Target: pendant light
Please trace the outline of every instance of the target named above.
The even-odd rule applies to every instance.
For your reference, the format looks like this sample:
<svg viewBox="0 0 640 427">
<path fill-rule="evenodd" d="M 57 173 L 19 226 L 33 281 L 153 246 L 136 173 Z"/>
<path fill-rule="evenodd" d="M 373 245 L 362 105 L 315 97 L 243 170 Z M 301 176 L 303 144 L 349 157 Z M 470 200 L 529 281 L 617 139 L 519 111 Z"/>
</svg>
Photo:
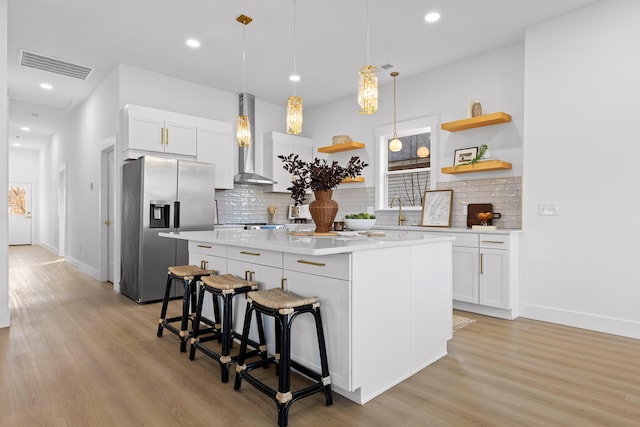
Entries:
<svg viewBox="0 0 640 427">
<path fill-rule="evenodd" d="M 295 0 L 293 0 L 293 73 L 290 77 L 290 79 L 293 83 L 293 96 L 288 97 L 287 110 L 287 134 L 299 134 L 302 132 L 303 110 L 302 98 L 295 94 L 296 83 L 300 78 L 296 72 L 296 7 Z"/>
<path fill-rule="evenodd" d="M 394 128 L 393 137 L 389 144 L 389 150 L 393 152 L 397 152 L 402 150 L 402 142 L 398 139 L 397 135 L 396 126 L 396 77 L 400 74 L 397 72 L 391 72 L 390 74 L 393 78 L 393 96 L 394 102 L 394 122 L 393 120 Z"/>
<path fill-rule="evenodd" d="M 251 132 L 248 114 L 246 114 L 245 103 L 243 103 L 242 113 L 238 116 L 237 123 L 237 135 L 238 145 L 241 147 L 246 147 L 251 145 Z M 236 20 L 242 24 L 243 24 L 243 39 L 242 62 L 243 63 L 242 70 L 242 93 L 245 93 L 246 62 L 245 47 L 245 30 L 247 25 L 252 22 L 252 18 L 241 14 Z"/>
<path fill-rule="evenodd" d="M 358 101 L 360 108 L 359 114 L 372 114 L 376 112 L 378 108 L 378 90 L 377 77 L 376 73 L 378 69 L 377 67 L 370 65 L 365 65 L 359 70 L 358 89 Z M 369 52 L 370 54 L 369 17 L 369 0 L 367 0 L 367 8 L 366 12 L 367 26 L 366 32 L 367 44 L 367 63 L 370 64 Z"/>
</svg>

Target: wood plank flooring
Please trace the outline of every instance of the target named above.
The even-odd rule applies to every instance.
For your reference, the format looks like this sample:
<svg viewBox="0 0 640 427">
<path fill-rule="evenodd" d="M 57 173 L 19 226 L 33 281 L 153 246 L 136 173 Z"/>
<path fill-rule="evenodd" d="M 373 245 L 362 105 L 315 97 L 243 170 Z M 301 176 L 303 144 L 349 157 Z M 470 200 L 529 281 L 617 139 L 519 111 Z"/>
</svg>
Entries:
<svg viewBox="0 0 640 427">
<path fill-rule="evenodd" d="M 168 332 L 161 338 L 155 337 L 160 304 L 139 305 L 113 291 L 111 284 L 97 282 L 39 246 L 10 247 L 10 291 L 11 328 L 0 329 L 0 426 L 276 426 L 275 404 L 247 384 L 237 393 L 230 384 L 220 384 L 218 366 L 200 353 L 193 362 L 178 352 L 177 338 Z M 509 321 L 458 312 L 477 321 L 457 331 L 449 344 L 449 355 L 362 407 L 336 394 L 333 407 L 326 407 L 320 394 L 294 402 L 289 416 L 291 426 L 640 426 L 640 341 L 525 319 Z M 394 352 L 382 347 L 379 351 Z"/>
</svg>

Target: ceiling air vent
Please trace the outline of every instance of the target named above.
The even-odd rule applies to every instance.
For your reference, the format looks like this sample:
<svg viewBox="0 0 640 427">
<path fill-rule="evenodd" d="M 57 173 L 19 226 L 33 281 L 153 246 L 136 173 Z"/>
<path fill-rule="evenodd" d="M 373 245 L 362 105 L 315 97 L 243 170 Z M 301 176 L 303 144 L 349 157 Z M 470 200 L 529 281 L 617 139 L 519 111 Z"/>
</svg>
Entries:
<svg viewBox="0 0 640 427">
<path fill-rule="evenodd" d="M 20 50 L 18 61 L 19 65 L 58 74 L 83 80 L 87 80 L 93 71 L 93 68 L 88 67 L 81 65 L 75 64 L 55 58 L 31 52 Z"/>
</svg>

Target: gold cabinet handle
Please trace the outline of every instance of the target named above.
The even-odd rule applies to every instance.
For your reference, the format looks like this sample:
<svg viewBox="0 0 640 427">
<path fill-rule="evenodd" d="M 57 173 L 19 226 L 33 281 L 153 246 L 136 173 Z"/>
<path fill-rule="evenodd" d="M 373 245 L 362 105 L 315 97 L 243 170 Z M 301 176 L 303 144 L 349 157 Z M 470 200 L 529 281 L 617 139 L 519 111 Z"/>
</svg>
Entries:
<svg viewBox="0 0 640 427">
<path fill-rule="evenodd" d="M 169 143 L 169 129 L 167 128 L 165 128 L 165 134 L 166 132 L 165 140 L 165 144 L 168 145 Z"/>
<path fill-rule="evenodd" d="M 164 145 L 165 141 L 165 135 L 164 128 L 161 128 L 161 145 Z"/>
<path fill-rule="evenodd" d="M 206 260 L 201 260 L 200 267 L 203 270 L 208 270 L 208 261 Z"/>
<path fill-rule="evenodd" d="M 503 244 L 506 242 L 500 241 L 484 240 L 480 241 L 483 243 Z"/>
<path fill-rule="evenodd" d="M 298 263 L 306 264 L 309 265 L 323 267 L 327 265 L 324 263 L 319 263 L 310 261 L 302 260 L 297 260 Z"/>
<path fill-rule="evenodd" d="M 209 245 L 204 245 L 198 244 L 197 247 L 201 248 L 205 248 L 210 249 L 213 247 Z"/>
<path fill-rule="evenodd" d="M 108 226 L 112 224 L 110 220 L 106 220 L 105 222 L 104 220 L 104 224 Z"/>
<path fill-rule="evenodd" d="M 481 252 L 480 257 L 480 274 L 483 274 L 483 255 Z"/>
<path fill-rule="evenodd" d="M 256 253 L 244 251 L 241 251 L 240 254 L 255 256 L 259 256 L 261 255 L 260 253 Z"/>
<path fill-rule="evenodd" d="M 287 279 L 286 278 L 282 278 L 281 281 L 281 289 L 283 289 L 284 290 L 286 286 Z"/>
</svg>

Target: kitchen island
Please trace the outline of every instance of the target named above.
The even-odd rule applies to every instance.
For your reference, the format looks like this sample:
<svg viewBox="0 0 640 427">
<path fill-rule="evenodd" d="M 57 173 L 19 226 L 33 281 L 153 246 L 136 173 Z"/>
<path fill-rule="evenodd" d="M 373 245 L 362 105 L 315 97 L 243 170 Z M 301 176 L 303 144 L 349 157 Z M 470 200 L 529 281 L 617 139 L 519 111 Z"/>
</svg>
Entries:
<svg viewBox="0 0 640 427">
<path fill-rule="evenodd" d="M 160 233 L 162 237 L 189 240 L 189 263 L 199 265 L 205 261 L 207 268 L 217 270 L 220 274 L 231 273 L 258 281 L 261 289 L 281 287 L 301 295 L 320 297 L 332 385 L 336 392 L 362 405 L 447 354 L 447 342 L 452 336 L 452 237 L 403 231 L 388 231 L 376 236 L 365 235 L 329 237 L 291 234 L 283 230 L 219 230 Z M 320 371 L 313 321 L 302 316 L 294 322 L 292 354 L 295 359 Z M 234 329 L 241 330 L 245 307 L 245 301 L 240 297 L 234 309 Z M 266 330 L 269 352 L 273 351 L 273 327 Z"/>
</svg>

